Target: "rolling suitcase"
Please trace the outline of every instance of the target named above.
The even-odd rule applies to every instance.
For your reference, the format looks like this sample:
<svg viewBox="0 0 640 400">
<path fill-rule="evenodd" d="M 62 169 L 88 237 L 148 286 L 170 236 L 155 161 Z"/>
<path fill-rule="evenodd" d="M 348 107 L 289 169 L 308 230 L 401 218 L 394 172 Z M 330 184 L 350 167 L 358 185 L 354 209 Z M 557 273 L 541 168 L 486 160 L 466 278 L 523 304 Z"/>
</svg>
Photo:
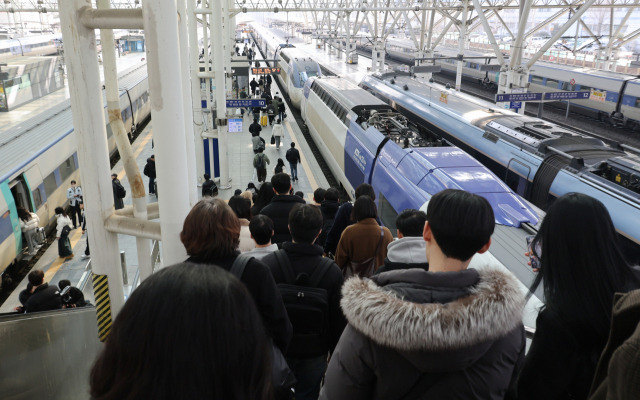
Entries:
<svg viewBox="0 0 640 400">
<path fill-rule="evenodd" d="M 268 116 L 266 115 L 262 115 L 260 119 L 260 122 L 261 126 L 266 127 L 268 124 Z"/>
</svg>

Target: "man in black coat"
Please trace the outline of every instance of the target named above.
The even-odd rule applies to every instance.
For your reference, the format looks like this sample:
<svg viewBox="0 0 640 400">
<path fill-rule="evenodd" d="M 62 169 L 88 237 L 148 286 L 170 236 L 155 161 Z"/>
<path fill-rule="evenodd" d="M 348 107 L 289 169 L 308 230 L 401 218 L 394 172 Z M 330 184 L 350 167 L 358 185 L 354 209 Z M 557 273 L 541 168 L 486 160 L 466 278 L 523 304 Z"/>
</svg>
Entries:
<svg viewBox="0 0 640 400">
<path fill-rule="evenodd" d="M 283 173 L 279 173 L 272 176 L 271 181 L 274 191 L 276 194 L 268 205 L 263 208 L 260 213 L 269 217 L 274 222 L 274 235 L 271 243 L 279 244 L 291 240 L 291 235 L 288 228 L 289 214 L 296 204 L 306 204 L 303 199 L 294 195 L 288 195 L 291 188 L 291 181 L 289 175 Z"/>
<path fill-rule="evenodd" d="M 249 132 L 253 135 L 259 135 L 262 129 L 261 125 L 259 123 L 257 118 L 254 118 L 253 122 L 249 127 Z"/>
<path fill-rule="evenodd" d="M 252 95 L 255 96 L 255 93 L 258 86 L 258 82 L 255 80 L 255 76 L 249 84 L 251 91 Z"/>
<path fill-rule="evenodd" d="M 126 189 L 122 185 L 118 179 L 115 173 L 111 175 L 112 179 L 112 187 L 114 199 L 114 206 L 116 210 L 124 208 L 124 204 L 123 200 L 126 195 Z"/>
<path fill-rule="evenodd" d="M 156 194 L 155 189 L 156 169 L 155 162 L 155 157 L 156 156 L 152 155 L 147 159 L 147 163 L 144 168 L 143 172 L 145 176 L 149 177 L 149 186 L 148 186 L 150 194 Z"/>
<path fill-rule="evenodd" d="M 48 285 L 50 284 L 44 282 L 44 272 L 41 270 L 34 270 L 29 273 L 28 278 L 29 282 L 32 286 L 30 295 L 21 293 L 19 297 L 22 299 L 26 298 L 24 305 L 24 311 L 28 313 L 33 312 L 46 311 L 60 309 L 62 305 L 60 293 L 57 287 Z"/>
<path fill-rule="evenodd" d="M 343 282 L 342 272 L 334 262 L 322 257 L 322 248 L 314 243 L 320 233 L 322 225 L 322 216 L 317 206 L 303 204 L 294 206 L 289 215 L 288 223 L 293 242 L 285 242 L 279 252 L 283 254 L 289 266 L 294 276 L 300 279 L 308 279 L 320 268 L 324 268 L 322 276 L 312 288 L 325 289 L 328 308 L 322 317 L 328 325 L 322 330 L 322 334 L 310 339 L 318 328 L 318 315 L 312 320 L 307 317 L 297 318 L 301 315 L 294 312 L 289 314 L 293 329 L 294 335 L 286 355 L 287 361 L 297 380 L 295 387 L 296 399 L 318 399 L 320 384 L 326 368 L 328 354 L 333 351 L 341 335 L 346 323 L 340 308 L 341 289 Z M 261 259 L 270 269 L 277 284 L 288 283 L 277 255 L 274 251 Z M 285 297 L 285 306 L 289 305 Z"/>
</svg>

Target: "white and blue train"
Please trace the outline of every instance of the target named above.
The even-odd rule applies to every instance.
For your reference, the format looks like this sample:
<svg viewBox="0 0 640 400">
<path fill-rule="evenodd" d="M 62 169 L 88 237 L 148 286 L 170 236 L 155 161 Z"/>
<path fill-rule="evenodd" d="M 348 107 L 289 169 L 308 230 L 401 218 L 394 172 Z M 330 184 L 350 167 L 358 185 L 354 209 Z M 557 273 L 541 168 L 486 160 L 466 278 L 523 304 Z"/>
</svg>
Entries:
<svg viewBox="0 0 640 400">
<path fill-rule="evenodd" d="M 591 89 L 607 92 L 604 101 L 589 100 L 571 100 L 571 110 L 590 117 L 622 124 L 632 129 L 640 130 L 640 78 L 636 76 L 583 67 L 556 64 L 539 60 L 530 70 L 528 92 L 590 91 Z M 462 70 L 463 79 L 481 82 L 486 86 L 497 87 L 500 71 L 487 72 L 483 68 L 483 64 L 496 64 L 495 55 L 465 50 L 465 55 L 475 57 L 474 59 L 465 61 Z M 386 44 L 385 51 L 387 58 L 402 64 L 414 66 L 417 51 L 412 42 L 390 39 Z M 435 54 L 443 60 L 435 60 L 435 64 L 440 65 L 444 73 L 455 74 L 457 69 L 456 50 L 440 46 Z M 358 50 L 371 54 L 371 45 L 364 40 L 358 46 Z"/>
<path fill-rule="evenodd" d="M 459 147 L 481 162 L 504 181 L 512 190 L 542 209 L 546 209 L 554 199 L 570 192 L 581 192 L 598 199 L 607 206 L 617 230 L 623 236 L 632 256 L 640 256 L 640 151 L 624 145 L 609 144 L 542 120 L 495 108 L 493 104 L 422 80 L 396 74 L 368 76 L 361 82 L 361 86 L 434 136 L 445 140 Z"/>
<path fill-rule="evenodd" d="M 81 186 L 77 152 L 77 142 L 74 133 L 70 101 L 68 100 L 41 113 L 35 117 L 3 132 L 0 147 L 0 273 L 4 274 L 8 267 L 23 257 L 26 241 L 23 240 L 16 208 L 20 206 L 38 215 L 42 226 L 50 229 L 56 226 L 54 209 L 67 203 L 66 192 L 71 180 L 76 180 Z M 150 116 L 150 110 L 146 63 L 132 68 L 120 75 L 120 104 L 122 117 L 126 127 L 131 133 Z M 115 139 L 107 122 L 108 145 L 111 155 L 117 151 Z M 105 108 L 105 121 L 108 121 L 107 113 Z"/>
<path fill-rule="evenodd" d="M 277 77 L 290 99 L 292 104 L 295 108 L 300 109 L 301 105 L 303 88 L 306 82 L 309 78 L 322 75 L 319 64 L 305 53 L 298 50 L 292 45 L 280 42 L 273 36 L 271 36 L 261 27 L 254 25 L 252 34 L 253 38 L 268 59 L 277 60 L 273 66 L 280 68 L 280 73 Z M 272 88 L 272 94 L 276 93 Z"/>
<path fill-rule="evenodd" d="M 350 195 L 354 197 L 354 188 L 365 182 L 370 184 L 376 189 L 379 212 L 384 224 L 394 231 L 396 216 L 404 209 L 422 207 L 432 195 L 448 188 L 457 188 L 479 194 L 488 199 L 493 206 L 497 224 L 519 228 L 523 224 L 537 225 L 538 214 L 489 170 L 462 150 L 452 146 L 440 146 L 441 142 L 429 140 L 426 134 L 387 104 L 351 82 L 338 77 L 310 78 L 305 86 L 302 108 L 302 115 L 316 144 L 335 177 Z"/>
<path fill-rule="evenodd" d="M 0 40 L 0 62 L 4 62 L 12 59 L 16 57 L 31 56 L 44 56 L 57 54 L 62 44 L 62 34 L 44 34 L 46 35 L 30 36 L 20 38 Z"/>
</svg>

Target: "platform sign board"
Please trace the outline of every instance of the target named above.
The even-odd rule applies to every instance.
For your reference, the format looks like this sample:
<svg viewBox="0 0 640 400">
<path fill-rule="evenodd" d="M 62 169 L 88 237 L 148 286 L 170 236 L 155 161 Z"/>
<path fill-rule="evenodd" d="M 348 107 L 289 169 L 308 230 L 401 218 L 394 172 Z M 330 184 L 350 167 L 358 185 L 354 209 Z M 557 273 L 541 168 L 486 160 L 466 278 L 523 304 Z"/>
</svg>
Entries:
<svg viewBox="0 0 640 400">
<path fill-rule="evenodd" d="M 496 102 L 512 102 L 533 101 L 538 101 L 542 100 L 542 93 L 534 93 L 529 92 L 525 93 L 505 93 L 496 95 Z"/>
<path fill-rule="evenodd" d="M 241 108 L 252 107 L 250 108 L 257 107 L 266 107 L 266 99 L 226 99 L 226 108 Z"/>
<path fill-rule="evenodd" d="M 553 92 L 545 93 L 544 100 L 558 101 L 561 100 L 578 100 L 589 99 L 590 92 L 582 91 L 566 91 L 562 92 Z"/>
<path fill-rule="evenodd" d="M 255 75 L 264 75 L 268 74 L 273 75 L 279 75 L 282 68 L 257 67 L 259 68 L 253 67 L 252 70 L 252 74 Z"/>
<path fill-rule="evenodd" d="M 239 118 L 241 119 L 229 119 L 228 122 L 228 132 L 233 133 L 239 133 L 243 131 L 243 119 Z"/>
<path fill-rule="evenodd" d="M 590 93 L 589 91 L 584 93 L 589 93 L 588 99 L 591 100 L 599 102 L 605 102 L 606 100 L 606 96 L 607 92 L 606 91 L 602 91 L 591 89 Z"/>
</svg>

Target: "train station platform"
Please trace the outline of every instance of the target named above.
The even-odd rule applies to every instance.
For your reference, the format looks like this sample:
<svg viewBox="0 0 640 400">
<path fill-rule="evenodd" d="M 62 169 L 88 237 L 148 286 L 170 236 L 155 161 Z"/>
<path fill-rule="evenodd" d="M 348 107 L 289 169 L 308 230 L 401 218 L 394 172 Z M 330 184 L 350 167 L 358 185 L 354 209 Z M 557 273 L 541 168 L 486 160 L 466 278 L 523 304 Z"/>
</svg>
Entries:
<svg viewBox="0 0 640 400">
<path fill-rule="evenodd" d="M 290 171 L 285 158 L 285 153 L 293 140 L 300 152 L 302 161 L 298 168 L 299 181 L 293 182 L 294 191 L 302 191 L 306 202 L 313 203 L 313 191 L 319 187 L 328 188 L 329 185 L 296 123 L 285 118 L 284 127 L 285 136 L 279 150 L 270 143 L 272 126 L 263 127 L 261 134 L 266 143 L 265 153 L 270 161 L 267 170 L 267 182 L 273 175 L 277 159 L 282 158 L 285 162 L 285 171 Z M 55 286 L 61 279 L 69 279 L 72 285 L 84 289 L 85 299 L 94 303 L 91 281 L 90 259 L 82 259 L 87 243 L 87 233 L 83 234 L 80 228 L 71 232 L 70 239 L 75 257 L 68 261 L 58 257 L 56 240 L 48 244 L 48 248 L 39 252 L 40 258 L 33 268 L 45 271 L 45 281 Z M 254 156 L 250 134 L 248 129 L 254 118 L 244 115 L 242 133 L 228 133 L 228 153 L 230 169 L 231 188 L 219 191 L 219 198 L 226 200 L 233 196 L 235 189 L 245 190 L 249 182 L 254 182 L 258 186 L 254 176 L 253 160 Z M 127 282 L 125 286 L 125 294 L 129 293 L 138 269 L 138 259 L 135 238 L 130 236 L 118 235 L 119 250 L 125 254 Z M 147 159 L 153 154 L 152 141 L 153 122 L 151 122 L 132 145 L 139 169 L 143 171 Z M 28 281 L 26 276 L 16 289 L 0 307 L 0 313 L 10 312 L 19 305 L 18 296 L 20 291 L 26 288 Z M 121 162 L 118 162 L 112 170 L 116 174 L 127 191 L 127 196 L 124 200 L 125 205 L 132 205 L 131 189 Z M 147 203 L 153 203 L 159 201 L 156 196 L 147 194 Z M 146 190 L 148 178 L 143 176 Z M 162 177 L 158 177 L 158 184 L 162 185 Z M 197 188 L 200 197 L 201 189 Z M 286 112 L 291 115 L 289 108 Z M 156 162 L 163 161 L 156 158 Z"/>
</svg>

